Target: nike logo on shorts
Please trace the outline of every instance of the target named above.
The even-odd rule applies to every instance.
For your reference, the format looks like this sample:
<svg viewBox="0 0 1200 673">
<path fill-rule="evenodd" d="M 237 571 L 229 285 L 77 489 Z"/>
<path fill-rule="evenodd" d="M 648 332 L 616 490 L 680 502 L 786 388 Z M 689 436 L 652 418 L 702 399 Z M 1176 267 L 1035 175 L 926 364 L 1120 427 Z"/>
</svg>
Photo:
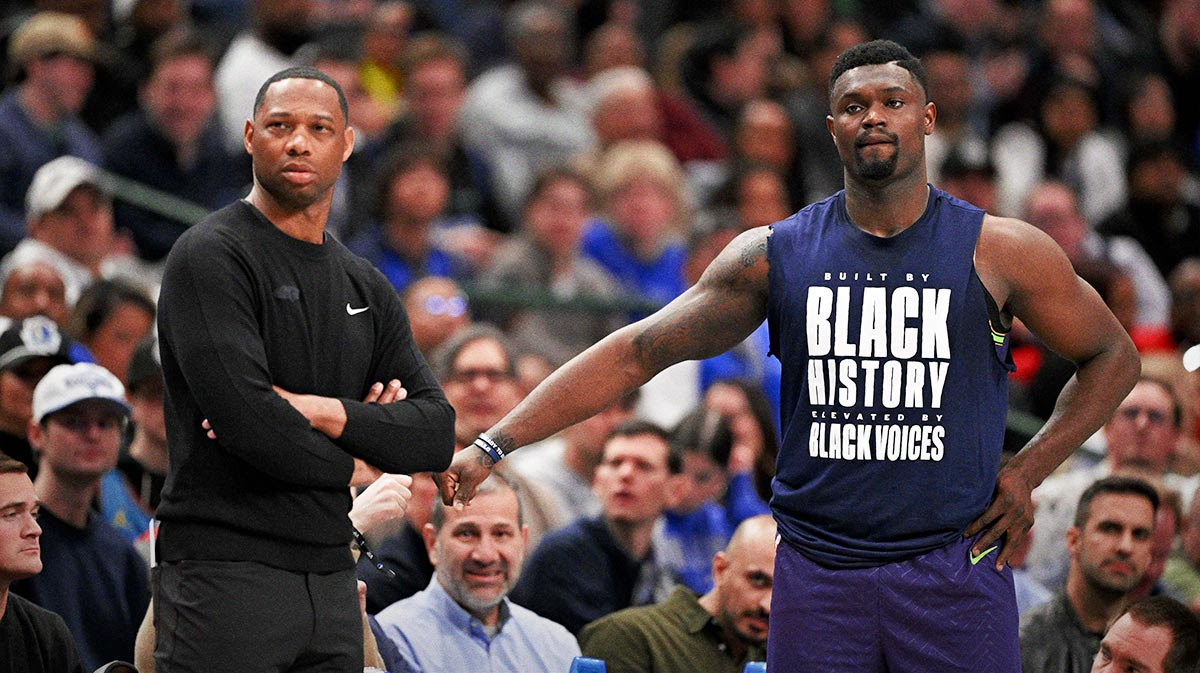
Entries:
<svg viewBox="0 0 1200 673">
<path fill-rule="evenodd" d="M 990 553 L 998 549 L 1000 545 L 993 545 L 979 554 L 979 556 L 969 552 L 969 559 L 972 566 L 976 565 L 986 556 Z"/>
<path fill-rule="evenodd" d="M 346 306 L 346 311 L 349 315 L 353 316 L 369 310 L 369 306 L 365 306 L 360 308 L 352 308 L 349 302 Z"/>
</svg>

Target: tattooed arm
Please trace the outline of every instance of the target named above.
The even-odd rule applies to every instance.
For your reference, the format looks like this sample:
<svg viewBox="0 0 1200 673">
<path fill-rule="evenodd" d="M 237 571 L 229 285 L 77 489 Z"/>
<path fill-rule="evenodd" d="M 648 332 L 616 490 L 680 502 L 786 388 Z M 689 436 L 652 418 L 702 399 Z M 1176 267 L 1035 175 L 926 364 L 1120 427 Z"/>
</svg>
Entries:
<svg viewBox="0 0 1200 673">
<path fill-rule="evenodd" d="M 568 426 L 592 416 L 672 364 L 691 359 L 700 359 L 718 355 L 744 340 L 765 319 L 767 303 L 767 270 L 766 250 L 770 227 L 760 227 L 745 232 L 732 241 L 705 271 L 698 283 L 655 314 L 613 333 L 560 368 L 529 394 L 517 407 L 486 433 L 505 453 L 544 438 Z M 478 486 L 490 472 L 492 460 L 478 448 L 468 447 L 456 455 L 449 469 L 438 478 L 444 503 L 469 502 Z"/>
</svg>

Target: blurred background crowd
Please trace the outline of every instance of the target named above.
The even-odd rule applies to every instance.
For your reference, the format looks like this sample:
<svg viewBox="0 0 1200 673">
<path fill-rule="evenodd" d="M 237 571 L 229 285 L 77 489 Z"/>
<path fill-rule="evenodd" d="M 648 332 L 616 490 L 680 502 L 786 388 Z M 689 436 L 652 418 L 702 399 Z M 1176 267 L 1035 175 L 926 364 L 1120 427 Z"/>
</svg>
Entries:
<svg viewBox="0 0 1200 673">
<path fill-rule="evenodd" d="M 25 437 L 33 386 L 52 362 L 7 355 L 32 316 L 50 318 L 72 344 L 56 361 L 94 360 L 129 386 L 135 426 L 161 430 L 161 384 L 154 374 L 152 337 L 158 277 L 175 238 L 204 215 L 247 194 L 251 170 L 241 139 L 258 87 L 268 76 L 290 65 L 313 65 L 332 75 L 346 92 L 357 141 L 336 188 L 328 233 L 374 263 L 404 297 L 414 335 L 457 409 L 460 447 L 496 421 L 553 369 L 609 332 L 679 296 L 739 231 L 772 223 L 842 188 L 842 166 L 825 125 L 829 68 L 840 51 L 870 38 L 894 38 L 923 60 L 939 116 L 926 145 L 929 182 L 996 214 L 1024 219 L 1053 237 L 1131 333 L 1151 373 L 1174 399 L 1163 464 L 1149 471 L 1189 478 L 1200 472 L 1200 375 L 1185 369 L 1182 354 L 1200 339 L 1200 0 L 726 0 L 43 0 L 7 3 L 0 18 L 0 256 L 0 314 L 10 326 L 0 344 L 0 450 L 38 467 Z M 762 511 L 777 441 L 779 374 L 764 328 L 723 356 L 670 368 L 633 398 L 512 461 L 545 498 L 530 510 L 541 535 L 600 509 L 590 488 L 607 432 L 635 415 L 686 436 L 682 486 L 663 503 L 666 557 L 703 592 L 712 553 L 723 547 L 737 522 Z M 1073 369 L 1016 325 L 1010 430 L 1014 450 L 1037 430 Z M 125 442 L 102 511 L 136 540 L 152 510 L 166 469 L 165 436 Z M 1082 448 L 1067 472 L 1110 464 L 1107 430 Z M 1200 528 L 1190 492 L 1178 494 L 1176 532 Z M 367 601 L 374 612 L 403 596 L 372 588 Z M 409 525 L 418 532 L 428 516 L 428 505 L 411 507 Z M 1140 433 L 1156 430 L 1151 416 L 1132 415 Z M 718 414 L 720 433 L 705 420 L 705 408 Z M 1189 562 L 1200 568 L 1200 542 Z"/>
</svg>

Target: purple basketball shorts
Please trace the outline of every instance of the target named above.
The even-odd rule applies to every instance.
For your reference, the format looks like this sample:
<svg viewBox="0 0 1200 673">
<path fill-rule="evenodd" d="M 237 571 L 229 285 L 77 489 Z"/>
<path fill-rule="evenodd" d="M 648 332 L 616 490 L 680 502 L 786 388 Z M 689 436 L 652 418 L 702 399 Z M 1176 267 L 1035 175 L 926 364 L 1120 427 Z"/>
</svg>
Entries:
<svg viewBox="0 0 1200 673">
<path fill-rule="evenodd" d="M 778 542 L 768 644 L 768 670 L 777 673 L 1019 673 L 1018 620 L 1011 569 L 995 571 L 995 549 L 972 565 L 970 555 L 971 540 L 963 539 L 909 560 L 863 569 L 830 569 L 814 563 L 785 541 Z"/>
</svg>

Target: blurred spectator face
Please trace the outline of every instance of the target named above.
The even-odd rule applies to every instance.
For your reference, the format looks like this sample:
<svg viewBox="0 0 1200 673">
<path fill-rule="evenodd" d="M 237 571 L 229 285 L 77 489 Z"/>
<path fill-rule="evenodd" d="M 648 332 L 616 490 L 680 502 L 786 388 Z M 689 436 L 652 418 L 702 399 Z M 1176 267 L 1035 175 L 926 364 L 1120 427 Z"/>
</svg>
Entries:
<svg viewBox="0 0 1200 673">
<path fill-rule="evenodd" d="M 422 353 L 429 354 L 439 345 L 470 322 L 466 297 L 456 283 L 449 279 L 430 276 L 413 282 L 404 294 L 404 303 L 415 342 Z"/>
<path fill-rule="evenodd" d="M 669 446 L 662 438 L 650 434 L 610 437 L 604 446 L 603 457 L 594 475 L 593 489 L 601 503 L 605 517 L 612 522 L 629 525 L 647 524 L 655 520 L 665 509 L 669 496 L 671 477 L 668 465 Z"/>
<path fill-rule="evenodd" d="M 618 188 L 612 198 L 609 210 L 613 221 L 621 233 L 634 243 L 635 249 L 656 251 L 660 243 L 673 230 L 675 221 L 679 215 L 679 205 L 667 186 L 656 179 L 642 176 L 634 176 Z"/>
<path fill-rule="evenodd" d="M 1077 566 L 1083 579 L 1090 586 L 1105 593 L 1128 593 L 1142 580 L 1150 561 L 1155 518 L 1154 510 L 1149 501 L 1140 495 L 1124 493 L 1100 493 L 1092 500 L 1088 518 L 1082 529 L 1071 526 L 1067 534 L 1067 548 L 1072 558 L 1072 573 Z"/>
<path fill-rule="evenodd" d="M 787 190 L 780 175 L 770 170 L 757 170 L 742 176 L 737 187 L 737 207 L 739 218 L 744 229 L 766 226 L 786 218 L 789 214 Z"/>
<path fill-rule="evenodd" d="M 940 51 L 925 55 L 921 59 L 926 71 L 929 84 L 930 99 L 936 104 L 938 112 L 938 123 L 943 124 L 956 124 L 966 120 L 971 101 L 971 94 L 968 65 L 965 55 L 949 51 Z"/>
<path fill-rule="evenodd" d="M 1182 523 L 1181 530 L 1181 546 L 1185 555 L 1194 566 L 1200 567 L 1200 500 L 1193 495 L 1192 504 L 1186 518 Z M 1200 494 L 1199 488 L 1196 494 Z"/>
<path fill-rule="evenodd" d="M 136 0 L 129 21 L 139 35 L 154 37 L 163 35 L 172 28 L 180 24 L 183 17 L 184 9 L 180 0 Z"/>
<path fill-rule="evenodd" d="M 1126 398 L 1121 403 L 1103 430 L 1107 443 L 1107 455 L 1113 466 L 1143 471 L 1153 475 L 1163 475 L 1174 454 L 1179 433 L 1174 420 L 1174 404 L 1170 392 L 1156 382 L 1143 380 L 1138 382 Z"/>
<path fill-rule="evenodd" d="M 760 99 L 747 104 L 743 111 L 735 136 L 735 143 L 738 155 L 748 160 L 764 162 L 784 172 L 791 168 L 794 150 L 792 124 L 783 106 L 773 101 Z"/>
<path fill-rule="evenodd" d="M 726 487 L 726 474 L 724 468 L 709 456 L 695 451 L 684 451 L 682 458 L 682 469 L 677 484 L 677 495 L 671 507 L 673 511 L 680 513 L 692 513 L 708 501 L 716 502 L 724 492 Z"/>
<path fill-rule="evenodd" d="M 607 23 L 595 30 L 589 38 L 584 50 L 585 69 L 589 79 L 596 74 L 610 69 L 622 67 L 641 67 L 644 63 L 644 54 L 636 34 L 630 27 L 614 23 Z"/>
<path fill-rule="evenodd" d="M 310 39 L 310 29 L 315 3 L 311 0 L 253 0 L 252 5 L 255 27 L 261 37 L 287 55 Z"/>
<path fill-rule="evenodd" d="M 13 581 L 34 576 L 42 570 L 39 541 L 41 529 L 37 522 L 39 504 L 31 481 L 27 473 L 0 473 L 0 584 L 6 586 Z"/>
<path fill-rule="evenodd" d="M 430 140 L 443 141 L 452 136 L 463 101 L 465 86 L 465 76 L 459 63 L 451 59 L 437 59 L 422 63 L 412 71 L 405 85 L 412 115 L 418 128 Z"/>
<path fill-rule="evenodd" d="M 56 269 L 46 262 L 34 262 L 21 268 L 15 269 L 5 282 L 0 297 L 0 314 L 16 321 L 35 315 L 44 315 L 57 323 L 64 323 L 68 313 L 63 279 Z"/>
<path fill-rule="evenodd" d="M 727 631 L 748 644 L 763 646 L 767 638 L 772 593 L 775 555 L 774 525 L 743 528 L 742 537 L 731 544 L 726 551 L 718 553 L 713 563 L 714 590 L 716 598 L 716 621 Z"/>
<path fill-rule="evenodd" d="M 1160 625 L 1148 626 L 1138 622 L 1129 614 L 1124 614 L 1111 626 L 1101 642 L 1099 650 L 1093 662 L 1092 673 L 1123 673 L 1127 671 L 1137 671 L 1141 673 L 1164 673 L 1164 664 L 1174 641 L 1172 633 L 1168 627 Z"/>
<path fill-rule="evenodd" d="M 593 114 L 593 124 L 601 147 L 606 147 L 623 140 L 656 140 L 661 137 L 663 121 L 653 89 L 637 89 L 627 88 L 609 96 L 599 104 Z"/>
<path fill-rule="evenodd" d="M 167 439 L 166 434 L 163 401 L 163 382 L 157 378 L 150 378 L 138 384 L 136 389 L 131 388 L 128 393 L 131 410 L 131 419 L 136 425 L 136 431 L 140 434 L 145 434 L 152 443 L 157 446 L 166 446 Z"/>
<path fill-rule="evenodd" d="M 61 117 L 75 115 L 80 111 L 94 81 L 94 67 L 88 60 L 72 55 L 60 54 L 35 59 L 26 64 L 28 75 L 27 84 L 37 87 L 44 97 L 44 101 L 49 104 L 55 117 Z"/>
<path fill-rule="evenodd" d="M 765 439 L 748 401 L 742 391 L 735 386 L 725 383 L 718 383 L 711 386 L 705 395 L 704 404 L 710 409 L 720 414 L 727 422 L 733 435 L 735 447 L 740 445 L 751 448 L 753 455 L 757 455 L 765 443 Z"/>
<path fill-rule="evenodd" d="M 1181 345 L 1188 346 L 1200 343 L 1200 258 L 1189 258 L 1184 260 L 1172 271 L 1169 282 L 1172 297 L 1171 312 L 1172 331 Z"/>
<path fill-rule="evenodd" d="M 83 400 L 46 416 L 40 424 L 31 423 L 29 429 L 29 441 L 39 452 L 40 469 L 51 469 L 56 475 L 94 481 L 115 466 L 123 433 L 125 416 L 105 400 Z"/>
<path fill-rule="evenodd" d="M 0 428 L 13 434 L 24 435 L 32 415 L 32 405 L 33 391 L 37 384 L 59 361 L 48 358 L 32 358 L 11 367 L 5 368 L 0 374 Z"/>
<path fill-rule="evenodd" d="M 1169 153 L 1164 153 L 1158 156 L 1147 158 L 1136 163 L 1132 168 L 1129 181 L 1130 195 L 1137 198 L 1151 203 L 1168 206 L 1177 204 L 1181 197 L 1182 186 L 1185 180 L 1185 168 L 1177 157 Z"/>
<path fill-rule="evenodd" d="M 516 39 L 514 53 L 516 60 L 525 73 L 529 84 L 535 91 L 544 91 L 557 79 L 565 73 L 571 41 L 571 37 L 568 27 L 561 16 L 556 11 L 538 10 L 529 14 Z"/>
<path fill-rule="evenodd" d="M 1070 151 L 1075 147 L 1085 134 L 1094 129 L 1098 122 L 1096 107 L 1092 97 L 1086 89 L 1072 84 L 1066 84 L 1055 87 L 1042 104 L 1041 113 L 1043 130 L 1048 140 L 1063 151 Z"/>
<path fill-rule="evenodd" d="M 838 20 L 829 26 L 825 41 L 812 57 L 811 70 L 819 91 L 824 94 L 826 90 L 826 83 L 838 56 L 847 49 L 855 45 L 870 39 L 863 27 L 857 23 L 845 20 Z"/>
<path fill-rule="evenodd" d="M 731 4 L 732 13 L 738 20 L 751 25 L 759 26 L 771 24 L 778 19 L 779 13 L 778 3 L 773 0 L 734 0 Z"/>
<path fill-rule="evenodd" d="M 336 81 L 343 90 L 346 97 L 352 126 L 362 135 L 362 142 L 377 137 L 383 133 L 391 121 L 386 112 L 379 106 L 362 85 L 358 64 L 354 62 L 330 59 L 322 59 L 313 64 Z"/>
<path fill-rule="evenodd" d="M 178 146 L 190 147 L 195 144 L 204 128 L 211 118 L 216 107 L 216 97 L 212 79 L 212 66 L 207 58 L 199 54 L 184 54 L 162 63 L 151 75 L 142 92 L 142 102 L 153 124 Z"/>
<path fill-rule="evenodd" d="M 389 193 L 388 220 L 427 223 L 437 218 L 445 209 L 448 203 L 450 190 L 449 180 L 438 167 L 428 162 L 422 161 L 416 163 L 394 177 Z"/>
<path fill-rule="evenodd" d="M 832 13 L 830 0 L 782 0 L 780 9 L 781 17 L 793 39 L 805 46 L 811 45 L 816 41 L 819 34 L 828 27 L 829 19 Z"/>
<path fill-rule="evenodd" d="M 687 255 L 684 265 L 684 273 L 688 285 L 694 285 L 700 278 L 707 268 L 733 239 L 742 232 L 740 223 L 723 223 L 720 227 L 713 231 L 690 241 Z"/>
<path fill-rule="evenodd" d="M 1128 117 L 1131 135 L 1136 138 L 1167 140 L 1174 136 L 1176 122 L 1175 105 L 1170 88 L 1164 77 L 1157 74 L 1145 76 L 1128 106 Z"/>
<path fill-rule="evenodd" d="M 997 189 L 995 177 L 987 172 L 979 171 L 971 171 L 957 176 L 943 176 L 941 188 L 956 197 L 964 200 L 988 212 L 995 212 Z"/>
<path fill-rule="evenodd" d="M 1042 45 L 1061 58 L 1068 55 L 1079 56 L 1090 56 L 1096 38 L 1095 13 L 1091 0 L 1048 0 L 1043 7 L 1042 30 Z"/>
<path fill-rule="evenodd" d="M 132 303 L 122 303 L 113 310 L 105 321 L 96 327 L 84 342 L 95 358 L 96 363 L 106 368 L 124 382 L 131 358 L 139 343 L 149 335 L 153 326 L 154 316 L 146 311 L 142 306 Z"/>
<path fill-rule="evenodd" d="M 1084 255 L 1083 244 L 1089 229 L 1078 210 L 1075 196 L 1066 186 L 1059 183 L 1044 183 L 1034 189 L 1027 201 L 1026 207 L 1028 221 L 1049 235 L 1064 251 L 1073 262 L 1080 260 Z"/>
<path fill-rule="evenodd" d="M 998 18 L 998 8 L 995 0 L 936 0 L 936 12 L 947 19 L 964 37 L 973 37 L 987 34 L 992 30 Z"/>
<path fill-rule="evenodd" d="M 378 5 L 370 16 L 362 41 L 364 60 L 380 64 L 394 64 L 403 52 L 406 44 L 408 32 L 413 18 L 411 7 L 405 2 L 385 2 Z"/>
<path fill-rule="evenodd" d="M 503 347 L 492 339 L 480 338 L 465 345 L 459 352 L 453 363 L 448 378 L 443 384 L 444 391 L 456 414 L 456 433 L 461 441 L 469 442 L 480 433 L 493 426 L 520 401 L 521 395 Z"/>
<path fill-rule="evenodd" d="M 517 582 L 524 559 L 529 528 L 520 525 L 518 497 L 511 488 L 499 487 L 495 490 L 480 492 L 467 509 L 445 508 L 445 520 L 440 529 L 435 530 L 432 524 L 425 525 L 423 532 L 430 559 L 434 566 L 439 583 L 458 604 L 487 625 L 495 625 L 499 619 L 496 608 Z"/>
<path fill-rule="evenodd" d="M 516 376 L 522 397 L 529 393 L 555 370 L 555 365 L 545 356 L 538 353 L 524 353 L 517 358 L 516 369 Z"/>
<path fill-rule="evenodd" d="M 584 186 L 570 178 L 562 178 L 552 182 L 532 198 L 526 209 L 525 227 L 531 237 L 555 259 L 569 258 L 576 253 L 588 213 L 589 196 Z"/>
<path fill-rule="evenodd" d="M 1147 568 L 1142 580 L 1135 589 L 1134 595 L 1140 598 L 1148 595 L 1156 582 L 1160 579 L 1165 569 L 1166 562 L 1174 548 L 1175 539 L 1179 523 L 1172 508 L 1167 506 L 1160 506 L 1156 513 L 1154 530 L 1151 541 L 1150 558 Z"/>
<path fill-rule="evenodd" d="M 74 189 L 57 208 L 46 213 L 29 227 L 31 236 L 51 246 L 83 265 L 95 269 L 110 251 L 114 237 L 114 226 L 111 201 L 106 195 L 90 185 L 84 185 Z"/>
<path fill-rule="evenodd" d="M 604 449 L 605 439 L 613 429 L 634 416 L 632 405 L 624 405 L 619 401 L 600 412 L 570 427 L 563 431 L 571 448 L 587 462 L 594 465 L 601 461 Z"/>
<path fill-rule="evenodd" d="M 742 41 L 732 55 L 727 56 L 717 55 L 713 57 L 710 71 L 712 92 L 716 99 L 727 105 L 735 105 L 760 97 L 765 92 L 773 50 L 771 42 L 756 32 Z"/>
</svg>

